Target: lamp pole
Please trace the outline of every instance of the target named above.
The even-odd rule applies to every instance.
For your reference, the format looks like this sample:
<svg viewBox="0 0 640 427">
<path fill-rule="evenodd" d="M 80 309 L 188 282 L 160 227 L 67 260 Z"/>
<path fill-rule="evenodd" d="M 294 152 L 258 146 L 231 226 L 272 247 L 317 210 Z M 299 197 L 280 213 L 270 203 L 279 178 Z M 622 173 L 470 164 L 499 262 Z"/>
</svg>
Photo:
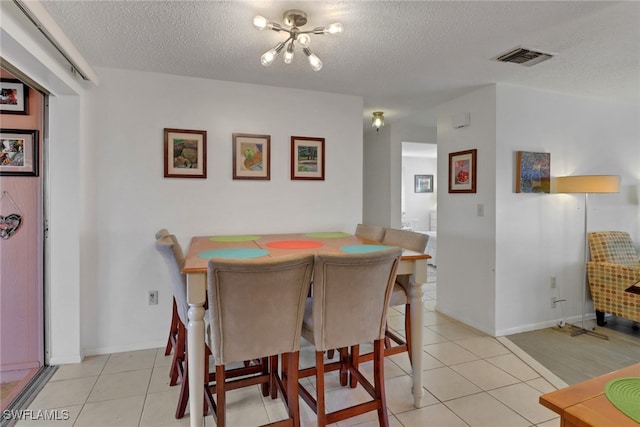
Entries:
<svg viewBox="0 0 640 427">
<path fill-rule="evenodd" d="M 583 271 L 582 298 L 581 323 L 580 327 L 572 324 L 568 324 L 575 329 L 571 333 L 572 337 L 583 334 L 587 334 L 595 336 L 602 339 L 608 340 L 609 336 L 585 328 L 585 317 L 586 295 L 586 289 L 588 285 L 587 268 L 587 262 L 589 261 L 588 252 L 588 197 L 589 193 L 585 191 L 584 196 L 584 248 Z"/>
</svg>

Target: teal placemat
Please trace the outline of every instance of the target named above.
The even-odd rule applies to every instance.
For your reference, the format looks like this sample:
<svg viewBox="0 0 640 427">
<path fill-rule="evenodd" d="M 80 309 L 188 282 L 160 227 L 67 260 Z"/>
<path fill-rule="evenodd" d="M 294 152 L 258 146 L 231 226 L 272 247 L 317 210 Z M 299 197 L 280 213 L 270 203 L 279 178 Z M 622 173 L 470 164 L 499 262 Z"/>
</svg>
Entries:
<svg viewBox="0 0 640 427">
<path fill-rule="evenodd" d="M 213 236 L 208 239 L 215 242 L 239 242 L 252 241 L 259 240 L 261 236 L 253 235 L 236 235 L 232 236 Z"/>
<path fill-rule="evenodd" d="M 267 250 L 251 248 L 226 248 L 224 249 L 219 249 L 207 251 L 202 252 L 198 254 L 199 257 L 205 259 L 215 258 L 236 259 L 249 259 L 262 257 L 268 255 L 269 252 Z"/>
<path fill-rule="evenodd" d="M 392 246 L 383 245 L 369 244 L 359 244 L 355 245 L 351 245 L 343 246 L 340 248 L 343 252 L 350 253 L 365 253 L 383 250 L 391 248 Z"/>
<path fill-rule="evenodd" d="M 342 232 L 314 232 L 316 233 L 311 233 L 305 234 L 306 237 L 317 238 L 341 238 L 348 237 L 351 235 L 350 234 Z"/>
<path fill-rule="evenodd" d="M 618 409 L 627 416 L 640 424 L 640 377 L 627 377 L 614 379 L 608 382 L 605 387 L 605 394 L 609 401 Z"/>
</svg>

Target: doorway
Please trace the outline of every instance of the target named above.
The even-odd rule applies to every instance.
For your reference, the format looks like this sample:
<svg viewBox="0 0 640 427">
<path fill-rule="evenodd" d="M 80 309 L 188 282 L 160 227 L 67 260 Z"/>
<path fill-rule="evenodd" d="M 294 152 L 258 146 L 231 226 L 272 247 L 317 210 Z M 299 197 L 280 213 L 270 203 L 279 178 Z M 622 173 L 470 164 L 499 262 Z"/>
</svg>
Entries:
<svg viewBox="0 0 640 427">
<path fill-rule="evenodd" d="M 402 142 L 402 173 L 401 206 L 402 228 L 429 235 L 427 246 L 427 252 L 432 256 L 428 263 L 436 267 L 437 227 L 437 192 L 438 188 L 437 175 L 437 145 L 432 143 Z"/>
<path fill-rule="evenodd" d="M 0 285 L 0 410 L 5 410 L 16 400 L 43 368 L 45 364 L 44 325 L 44 260 L 43 160 L 43 138 L 46 96 L 30 87 L 3 68 L 0 72 L 3 99 L 0 114 L 0 157 Z"/>
</svg>

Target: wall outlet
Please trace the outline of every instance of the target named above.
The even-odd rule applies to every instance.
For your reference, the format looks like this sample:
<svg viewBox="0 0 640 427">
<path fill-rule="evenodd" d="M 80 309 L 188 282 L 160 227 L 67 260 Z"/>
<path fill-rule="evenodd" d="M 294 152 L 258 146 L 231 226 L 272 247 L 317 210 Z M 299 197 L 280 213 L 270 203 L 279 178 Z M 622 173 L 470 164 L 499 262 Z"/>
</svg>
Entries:
<svg viewBox="0 0 640 427">
<path fill-rule="evenodd" d="M 557 287 L 556 278 L 555 276 L 551 276 L 550 281 L 551 289 L 555 289 Z"/>
<path fill-rule="evenodd" d="M 557 301 L 557 297 L 553 297 L 552 295 L 551 300 L 551 304 L 550 304 L 552 309 L 556 308 Z"/>
<path fill-rule="evenodd" d="M 149 291 L 148 296 L 148 305 L 157 305 L 158 303 L 158 291 L 156 290 L 152 291 Z"/>
</svg>

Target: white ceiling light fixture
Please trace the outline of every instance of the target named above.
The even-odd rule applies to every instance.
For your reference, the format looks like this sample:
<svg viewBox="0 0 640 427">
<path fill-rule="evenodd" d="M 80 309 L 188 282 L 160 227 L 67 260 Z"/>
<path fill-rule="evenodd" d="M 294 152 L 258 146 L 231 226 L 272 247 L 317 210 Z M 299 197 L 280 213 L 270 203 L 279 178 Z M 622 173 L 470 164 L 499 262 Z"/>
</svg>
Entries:
<svg viewBox="0 0 640 427">
<path fill-rule="evenodd" d="M 300 10 L 291 9 L 284 12 L 283 17 L 284 27 L 277 23 L 270 21 L 266 18 L 259 15 L 254 17 L 253 24 L 259 30 L 270 29 L 277 32 L 284 31 L 288 33 L 289 37 L 284 41 L 279 43 L 273 48 L 263 54 L 261 58 L 261 64 L 264 66 L 270 66 L 278 55 L 286 46 L 286 50 L 284 54 L 284 62 L 289 65 L 292 61 L 294 56 L 295 43 L 297 42 L 301 47 L 308 60 L 310 65 L 314 71 L 319 71 L 323 66 L 322 62 L 309 48 L 311 39 L 309 34 L 339 34 L 343 32 L 343 26 L 339 23 L 333 23 L 325 27 L 317 27 L 312 30 L 308 30 L 304 31 L 298 28 L 304 26 L 307 22 L 307 16 L 305 12 Z"/>
<path fill-rule="evenodd" d="M 376 127 L 376 131 L 379 131 L 380 127 L 384 126 L 384 113 L 381 111 L 376 111 L 378 112 L 373 112 L 372 123 L 372 127 Z"/>
</svg>

